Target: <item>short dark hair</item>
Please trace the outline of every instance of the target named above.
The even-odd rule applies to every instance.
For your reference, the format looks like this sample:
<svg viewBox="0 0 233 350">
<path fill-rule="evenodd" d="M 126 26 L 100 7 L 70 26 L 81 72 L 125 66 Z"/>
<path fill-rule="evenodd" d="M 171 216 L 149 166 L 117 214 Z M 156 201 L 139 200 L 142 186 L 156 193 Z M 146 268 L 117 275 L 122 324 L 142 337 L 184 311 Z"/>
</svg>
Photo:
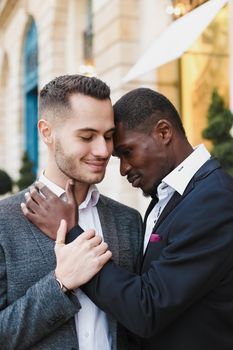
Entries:
<svg viewBox="0 0 233 350">
<path fill-rule="evenodd" d="M 55 114 L 60 112 L 58 111 L 70 110 L 71 108 L 70 101 L 69 97 L 73 94 L 78 93 L 88 96 L 93 97 L 100 100 L 110 99 L 110 90 L 109 86 L 99 79 L 95 77 L 89 77 L 76 74 L 78 75 L 65 75 L 57 77 L 44 86 L 40 92 L 39 97 L 39 116 L 49 110 Z"/>
<path fill-rule="evenodd" d="M 122 122 L 124 126 L 128 129 L 136 129 L 140 130 L 144 132 L 150 132 L 155 124 L 161 119 L 165 119 L 169 120 L 176 130 L 182 132 L 185 136 L 185 131 L 183 126 L 179 115 L 176 109 L 172 103 L 163 95 L 158 92 L 152 90 L 148 88 L 138 88 L 129 92 L 124 95 L 113 105 L 114 113 L 115 124 Z"/>
</svg>

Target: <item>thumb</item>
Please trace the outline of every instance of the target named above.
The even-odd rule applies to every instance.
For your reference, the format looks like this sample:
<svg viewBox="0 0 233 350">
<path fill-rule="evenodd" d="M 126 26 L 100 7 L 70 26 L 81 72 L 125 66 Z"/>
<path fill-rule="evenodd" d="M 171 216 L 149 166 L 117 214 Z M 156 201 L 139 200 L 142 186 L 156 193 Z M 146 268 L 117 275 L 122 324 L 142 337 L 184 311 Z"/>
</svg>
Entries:
<svg viewBox="0 0 233 350">
<path fill-rule="evenodd" d="M 64 245 L 65 244 L 65 240 L 67 231 L 67 222 L 63 219 L 62 219 L 59 226 L 57 233 L 56 242 L 56 246 L 60 245 Z"/>
<path fill-rule="evenodd" d="M 73 180 L 69 179 L 66 183 L 65 192 L 66 190 L 67 202 L 70 204 L 75 204 L 76 206 L 76 202 L 74 192 L 74 184 Z"/>
</svg>

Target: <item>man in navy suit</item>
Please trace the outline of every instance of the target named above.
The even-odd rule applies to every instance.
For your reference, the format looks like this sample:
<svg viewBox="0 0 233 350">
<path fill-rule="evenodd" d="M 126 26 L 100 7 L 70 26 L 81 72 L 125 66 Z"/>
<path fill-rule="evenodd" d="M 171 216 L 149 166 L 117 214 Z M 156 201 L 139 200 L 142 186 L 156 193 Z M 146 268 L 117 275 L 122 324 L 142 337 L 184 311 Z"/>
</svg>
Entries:
<svg viewBox="0 0 233 350">
<path fill-rule="evenodd" d="M 120 174 L 126 176 L 132 186 L 141 188 L 145 195 L 150 195 L 152 199 L 145 216 L 145 231 L 144 244 L 142 248 L 141 275 L 131 274 L 110 261 L 103 268 L 82 290 L 102 309 L 111 314 L 129 330 L 141 337 L 142 350 L 233 350 L 233 190 L 233 179 L 225 173 L 218 162 L 210 157 L 209 153 L 203 145 L 193 148 L 188 141 L 179 116 L 175 108 L 165 96 L 146 88 L 138 88 L 124 95 L 114 106 L 116 130 L 114 138 L 114 154 L 120 158 Z"/>
</svg>

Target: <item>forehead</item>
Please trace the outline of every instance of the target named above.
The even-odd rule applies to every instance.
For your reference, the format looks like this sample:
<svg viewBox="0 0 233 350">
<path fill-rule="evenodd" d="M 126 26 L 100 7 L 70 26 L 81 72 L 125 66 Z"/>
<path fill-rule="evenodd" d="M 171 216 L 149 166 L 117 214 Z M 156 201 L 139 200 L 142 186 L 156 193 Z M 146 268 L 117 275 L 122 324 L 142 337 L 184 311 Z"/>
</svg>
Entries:
<svg viewBox="0 0 233 350">
<path fill-rule="evenodd" d="M 69 118 L 67 118 L 67 124 L 72 125 L 81 129 L 86 128 L 91 128 L 96 129 L 103 128 L 108 129 L 114 127 L 114 123 L 113 110 L 111 102 L 109 99 L 102 100 L 81 94 L 71 94 L 70 99 L 71 110 L 69 113 Z"/>
<path fill-rule="evenodd" d="M 122 123 L 118 123 L 116 126 L 114 137 L 114 147 L 116 150 L 124 147 L 131 146 L 132 146 L 139 143 L 139 140 L 141 140 L 145 138 L 147 136 L 142 132 L 141 132 L 136 129 L 127 129 Z"/>
<path fill-rule="evenodd" d="M 99 100 L 99 99 L 81 94 L 72 94 L 69 98 L 72 113 L 75 115 L 90 114 L 96 113 L 96 114 L 102 111 L 102 113 L 108 113 L 109 117 L 113 117 L 113 110 L 112 105 L 110 99 Z"/>
</svg>

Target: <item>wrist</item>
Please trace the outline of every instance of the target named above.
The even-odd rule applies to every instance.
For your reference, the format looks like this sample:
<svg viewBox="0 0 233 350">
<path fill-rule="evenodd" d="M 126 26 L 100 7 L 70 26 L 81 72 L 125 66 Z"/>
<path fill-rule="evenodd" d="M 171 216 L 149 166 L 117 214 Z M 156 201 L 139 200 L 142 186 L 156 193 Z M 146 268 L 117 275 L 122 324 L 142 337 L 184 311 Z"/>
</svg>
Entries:
<svg viewBox="0 0 233 350">
<path fill-rule="evenodd" d="M 72 290 L 70 289 L 63 283 L 61 279 L 56 276 L 56 273 L 54 273 L 54 278 L 56 281 L 58 285 L 64 294 L 65 293 L 69 292 Z"/>
</svg>

